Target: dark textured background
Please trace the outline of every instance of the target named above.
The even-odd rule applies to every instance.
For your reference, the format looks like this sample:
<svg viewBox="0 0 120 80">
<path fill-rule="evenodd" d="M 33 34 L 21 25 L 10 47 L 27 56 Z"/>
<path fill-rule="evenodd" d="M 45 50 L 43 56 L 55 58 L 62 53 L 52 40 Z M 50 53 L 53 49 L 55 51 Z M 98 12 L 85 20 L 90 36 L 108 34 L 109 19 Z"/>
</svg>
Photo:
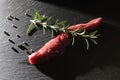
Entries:
<svg viewBox="0 0 120 80">
<path fill-rule="evenodd" d="M 118 2 L 114 1 L 96 1 L 90 0 L 88 1 L 86 0 L 78 2 L 77 0 L 72 1 L 68 0 L 35 0 L 0 0 L 0 80 L 120 80 L 120 36 L 120 24 L 119 7 Z M 101 35 L 97 40 L 99 44 L 96 46 L 91 46 L 91 47 L 87 52 L 85 49 L 84 44 L 78 42 L 72 47 L 68 47 L 62 56 L 55 60 L 45 64 L 41 65 L 30 65 L 28 61 L 28 55 L 25 51 L 21 50 L 18 46 L 20 44 L 24 41 L 28 43 L 30 45 L 25 47 L 27 47 L 29 51 L 30 49 L 37 50 L 44 45 L 47 41 L 51 39 L 49 33 L 44 35 L 43 36 L 42 31 L 38 31 L 36 32 L 31 36 L 26 36 L 25 33 L 30 23 L 29 20 L 33 18 L 34 13 L 34 9 L 38 9 L 41 13 L 53 17 L 53 21 L 50 22 L 57 20 L 55 19 L 66 20 L 72 25 L 73 24 L 85 22 L 97 17 L 103 17 L 103 21 L 102 25 L 97 28 L 98 30 Z M 11 21 L 6 18 L 9 15 L 11 15 L 19 19 L 18 21 L 14 19 Z M 25 16 L 26 9 L 30 11 L 28 12 L 32 17 Z M 18 52 L 18 53 L 12 50 L 11 47 L 14 47 Z M 4 31 L 8 32 L 11 36 L 7 36 L 4 32 Z M 15 44 L 11 43 L 8 39 L 14 40 Z M 13 29 L 12 24 L 16 25 L 18 27 Z M 22 38 L 17 38 L 16 34 L 20 35 L 21 37 Z"/>
</svg>

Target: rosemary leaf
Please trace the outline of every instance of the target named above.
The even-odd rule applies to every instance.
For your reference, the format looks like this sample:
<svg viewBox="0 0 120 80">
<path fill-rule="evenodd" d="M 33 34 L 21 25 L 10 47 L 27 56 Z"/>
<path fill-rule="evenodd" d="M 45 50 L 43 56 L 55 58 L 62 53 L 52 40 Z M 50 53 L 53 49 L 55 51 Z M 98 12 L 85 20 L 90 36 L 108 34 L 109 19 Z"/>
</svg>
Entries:
<svg viewBox="0 0 120 80">
<path fill-rule="evenodd" d="M 59 21 L 59 19 L 57 19 L 54 24 L 55 26 Z"/>
<path fill-rule="evenodd" d="M 39 29 L 39 28 L 36 23 L 34 25 L 37 29 L 38 31 Z"/>
<path fill-rule="evenodd" d="M 51 36 L 53 39 L 54 35 L 54 30 L 52 30 L 51 32 Z"/>
<path fill-rule="evenodd" d="M 41 21 L 41 17 L 40 13 L 36 8 L 35 13 L 36 11 L 34 18 L 34 20 L 37 19 Z"/>
<path fill-rule="evenodd" d="M 47 16 L 43 15 L 41 16 L 43 17 L 40 17 L 41 22 L 46 22 L 48 18 Z"/>
<path fill-rule="evenodd" d="M 89 47 L 89 44 L 88 39 L 85 39 L 86 44 L 86 48 L 88 51 Z"/>
<path fill-rule="evenodd" d="M 97 35 L 95 34 L 99 31 L 97 30 L 94 31 L 88 34 L 91 35 Z"/>
<path fill-rule="evenodd" d="M 67 22 L 68 21 L 63 20 L 65 21 L 60 21 L 57 19 L 54 25 L 62 27 L 66 26 Z"/>
<path fill-rule="evenodd" d="M 98 38 L 100 35 L 101 34 L 98 34 L 94 35 Z"/>
<path fill-rule="evenodd" d="M 30 33 L 32 29 L 33 24 L 32 22 L 27 30 L 26 35 L 30 35 L 28 34 Z"/>
<path fill-rule="evenodd" d="M 46 21 L 47 22 L 49 22 L 52 18 L 53 17 L 48 17 Z"/>
<path fill-rule="evenodd" d="M 97 42 L 93 39 L 90 40 L 94 42 L 94 44 L 98 45 L 97 44 Z"/>
<path fill-rule="evenodd" d="M 61 21 L 57 23 L 57 24 L 61 26 L 65 26 L 67 22 L 65 21 Z"/>
<path fill-rule="evenodd" d="M 76 31 L 78 35 L 82 35 L 86 34 L 86 30 L 84 29 L 80 29 Z"/>
<path fill-rule="evenodd" d="M 72 46 L 73 46 L 75 42 L 75 38 L 74 33 L 70 33 L 72 34 Z"/>
</svg>

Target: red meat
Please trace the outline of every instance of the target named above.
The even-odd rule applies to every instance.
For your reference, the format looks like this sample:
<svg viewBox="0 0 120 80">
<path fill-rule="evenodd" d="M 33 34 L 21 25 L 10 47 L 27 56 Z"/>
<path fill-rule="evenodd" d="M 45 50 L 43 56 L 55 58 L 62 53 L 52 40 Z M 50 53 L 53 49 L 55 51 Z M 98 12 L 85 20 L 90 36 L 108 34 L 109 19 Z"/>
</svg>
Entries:
<svg viewBox="0 0 120 80">
<path fill-rule="evenodd" d="M 64 32 L 60 34 L 56 37 L 47 42 L 42 48 L 30 55 L 29 54 L 29 58 L 28 56 L 30 64 L 40 64 L 45 62 L 46 61 L 50 60 L 50 59 L 55 57 L 56 56 L 61 55 L 61 54 L 65 49 L 65 48 L 71 44 L 72 42 L 72 37 L 71 35 Z M 83 28 L 87 29 L 85 30 L 90 30 L 94 28 L 95 28 L 95 27 L 100 25 L 102 21 L 102 18 L 97 18 L 95 19 L 94 19 L 90 21 L 89 22 L 84 24 L 80 24 L 74 25 L 69 27 L 68 29 L 72 31 L 77 30 Z"/>
</svg>

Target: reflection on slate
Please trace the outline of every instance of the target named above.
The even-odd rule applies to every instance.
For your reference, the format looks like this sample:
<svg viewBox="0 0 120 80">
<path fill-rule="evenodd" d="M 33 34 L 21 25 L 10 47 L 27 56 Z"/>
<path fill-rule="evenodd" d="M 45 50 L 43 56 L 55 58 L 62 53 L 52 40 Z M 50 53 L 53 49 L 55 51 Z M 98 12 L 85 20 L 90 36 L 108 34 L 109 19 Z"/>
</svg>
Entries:
<svg viewBox="0 0 120 80">
<path fill-rule="evenodd" d="M 47 41 L 51 39 L 49 34 L 42 34 L 42 31 L 39 31 L 35 29 L 33 29 L 32 33 L 29 34 L 32 36 L 26 36 L 26 32 L 28 27 L 30 23 L 30 19 L 32 19 L 34 15 L 34 9 L 38 9 L 42 13 L 46 15 L 51 16 L 55 19 L 66 20 L 72 24 L 80 22 L 84 22 L 88 21 L 97 15 L 99 16 L 103 16 L 107 18 L 111 18 L 114 21 L 118 20 L 118 22 L 120 17 L 119 14 L 119 10 L 118 12 L 119 5 L 117 5 L 117 2 L 111 1 L 107 1 L 81 0 L 79 3 L 77 0 L 73 1 L 69 0 L 17 0 L 1 0 L 0 3 L 0 33 L 1 31 L 0 38 L 0 80 L 120 80 L 120 41 L 120 36 L 119 38 L 120 32 L 120 27 L 118 26 L 113 26 L 116 24 L 112 24 L 104 19 L 103 24 L 96 28 L 99 30 L 100 36 L 97 40 L 98 44 L 99 45 L 94 45 L 91 43 L 90 49 L 87 51 L 83 41 L 80 41 L 76 40 L 75 46 L 71 46 L 66 49 L 63 55 L 42 65 L 33 65 L 29 64 L 28 58 L 28 54 L 29 56 L 33 50 L 37 50 L 43 46 Z M 26 12 L 29 8 L 29 14 L 28 16 Z M 10 16 L 6 18 L 7 15 L 12 15 L 12 17 L 10 17 Z M 18 28 L 13 27 L 12 23 L 13 24 Z M 22 46 L 18 46 L 21 42 Z M 110 6 L 113 5 L 115 6 Z M 92 16 L 90 15 L 93 14 Z"/>
</svg>

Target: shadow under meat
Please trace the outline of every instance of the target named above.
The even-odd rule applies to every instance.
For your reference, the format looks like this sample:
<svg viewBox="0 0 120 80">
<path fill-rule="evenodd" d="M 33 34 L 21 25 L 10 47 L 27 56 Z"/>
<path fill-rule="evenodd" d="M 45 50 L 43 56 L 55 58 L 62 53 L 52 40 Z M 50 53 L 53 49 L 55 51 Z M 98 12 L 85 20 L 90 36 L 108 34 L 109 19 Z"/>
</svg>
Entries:
<svg viewBox="0 0 120 80">
<path fill-rule="evenodd" d="M 93 69 L 97 67 L 102 68 L 103 68 L 107 66 L 115 66 L 119 67 L 120 65 L 120 57 L 119 59 L 120 53 L 119 55 L 120 49 L 120 36 L 119 38 L 120 32 L 120 28 L 104 23 L 96 29 L 100 30 L 99 31 L 100 37 L 97 39 L 98 45 L 93 45 L 91 42 L 91 46 L 89 50 L 86 50 L 85 45 L 86 44 L 82 43 L 84 41 L 76 41 L 75 45 L 73 46 L 68 47 L 63 54 L 63 55 L 52 61 L 49 61 L 49 62 L 42 65 L 36 65 L 36 66 L 38 69 L 39 70 L 45 74 L 51 77 L 55 80 L 75 80 L 75 78 L 77 75 L 81 75 L 82 76 L 87 74 Z"/>
</svg>

